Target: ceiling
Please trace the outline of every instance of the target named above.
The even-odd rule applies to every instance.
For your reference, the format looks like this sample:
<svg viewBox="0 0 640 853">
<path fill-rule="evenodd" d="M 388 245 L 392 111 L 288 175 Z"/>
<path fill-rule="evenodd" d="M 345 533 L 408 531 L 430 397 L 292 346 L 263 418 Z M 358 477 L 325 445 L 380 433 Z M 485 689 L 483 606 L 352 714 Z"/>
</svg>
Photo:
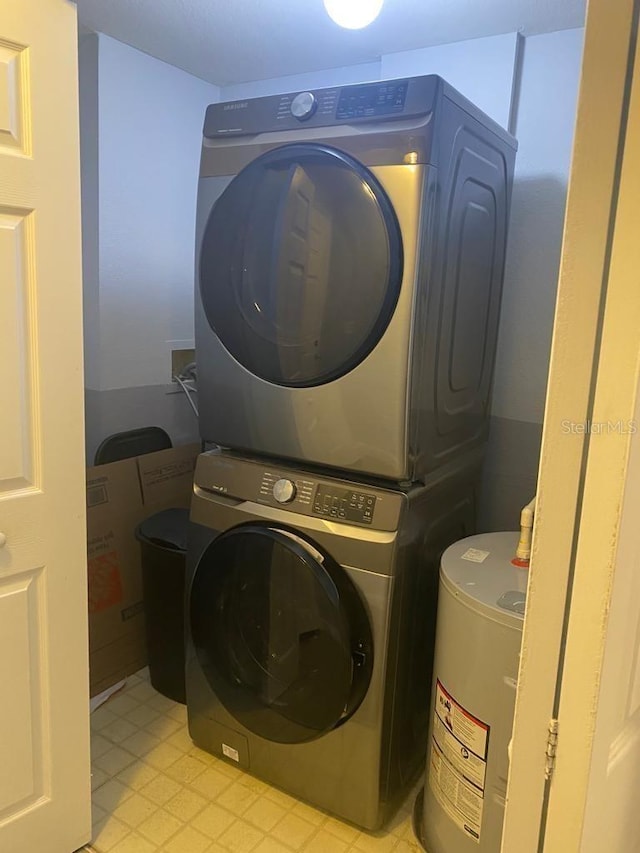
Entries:
<svg viewBox="0 0 640 853">
<path fill-rule="evenodd" d="M 80 25 L 112 37 L 214 84 L 226 85 L 372 61 L 384 54 L 515 31 L 530 35 L 584 25 L 585 0 L 386 0 L 379 18 L 366 29 L 358 31 L 343 30 L 332 22 L 325 13 L 322 0 L 77 0 Z"/>
</svg>

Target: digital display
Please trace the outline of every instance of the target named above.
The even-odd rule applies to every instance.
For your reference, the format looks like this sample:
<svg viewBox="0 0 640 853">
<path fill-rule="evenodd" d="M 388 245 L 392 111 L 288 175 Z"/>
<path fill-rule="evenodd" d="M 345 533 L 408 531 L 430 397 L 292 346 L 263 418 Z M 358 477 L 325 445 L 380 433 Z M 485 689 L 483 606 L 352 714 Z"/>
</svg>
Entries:
<svg viewBox="0 0 640 853">
<path fill-rule="evenodd" d="M 391 84 L 372 84 L 345 88 L 341 91 L 336 114 L 336 119 L 356 118 L 391 114 L 403 111 L 408 87 L 408 81 L 395 82 Z"/>
<path fill-rule="evenodd" d="M 319 485 L 314 498 L 313 509 L 314 514 L 345 521 L 354 521 L 371 524 L 376 501 L 376 497 L 364 492 Z"/>
</svg>

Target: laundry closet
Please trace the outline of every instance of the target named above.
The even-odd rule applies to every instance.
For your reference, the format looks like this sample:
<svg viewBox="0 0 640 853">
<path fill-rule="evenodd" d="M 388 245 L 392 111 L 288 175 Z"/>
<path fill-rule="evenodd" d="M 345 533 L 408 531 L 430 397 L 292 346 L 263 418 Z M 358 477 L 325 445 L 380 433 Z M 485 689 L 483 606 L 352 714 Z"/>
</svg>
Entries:
<svg viewBox="0 0 640 853">
<path fill-rule="evenodd" d="M 511 122 L 518 141 L 498 345 L 492 394 L 490 435 L 481 516 L 483 529 L 504 529 L 517 523 L 517 509 L 534 493 L 566 190 L 571 153 L 583 32 L 575 28 L 523 38 L 513 33 L 386 56 L 375 63 L 221 87 L 209 85 L 106 36 L 88 34 L 80 39 L 82 116 L 93 131 L 84 133 L 84 218 L 101 224 L 84 250 L 87 395 L 87 451 L 89 463 L 101 439 L 110 432 L 141 425 L 141 412 L 148 412 L 182 444 L 198 436 L 195 420 L 179 390 L 171 386 L 171 351 L 193 347 L 193 170 L 198 168 L 204 109 L 216 100 L 235 100 L 303 89 L 437 72 L 504 128 Z M 152 133 L 153 121 L 164 124 L 163 134 Z M 166 162 L 176 162 L 170 173 Z"/>
<path fill-rule="evenodd" d="M 418 850 L 412 811 L 425 752 L 435 613 L 420 608 L 434 596 L 442 550 L 466 535 L 518 529 L 521 509 L 536 493 L 553 324 L 584 40 L 583 13 L 532 31 L 475 33 L 461 21 L 459 35 L 391 51 L 354 49 L 355 62 L 298 58 L 260 56 L 237 43 L 238 67 L 212 55 L 210 69 L 168 47 L 164 53 L 116 13 L 79 0 L 78 65 L 82 223 L 86 465 L 93 466 L 101 442 L 114 433 L 160 426 L 175 447 L 203 442 L 196 470 L 186 577 L 190 593 L 186 712 L 155 697 L 144 673 L 131 675 L 128 688 L 98 709 L 105 722 L 92 733 L 99 752 L 117 758 L 157 738 L 166 767 L 151 762 L 137 781 L 132 764 L 97 773 L 94 822 L 103 832 L 95 851 L 178 850 L 179 838 L 192 838 L 193 850 L 235 849 Z M 316 220 L 314 238 L 337 252 L 330 262 L 350 271 L 332 295 L 351 336 L 345 344 L 331 326 L 321 292 L 299 339 L 288 339 L 280 306 L 262 305 L 259 285 L 220 299 L 216 277 L 247 262 L 249 254 L 226 252 L 246 220 L 273 208 L 296 229 L 297 204 L 321 196 L 315 216 L 329 211 L 333 179 L 344 220 L 362 223 L 358 252 L 374 234 L 370 255 L 354 261 L 348 246 Z M 416 337 L 401 271 L 414 265 L 431 282 L 430 249 L 449 232 L 411 246 L 412 216 L 422 226 L 441 202 L 440 222 L 457 219 L 455 203 L 438 187 L 393 177 L 394 167 L 420 172 L 434 139 L 455 146 L 459 129 L 439 130 L 457 110 L 466 115 L 467 148 L 478 145 L 481 172 L 461 161 L 468 215 L 477 215 L 484 238 L 437 260 L 444 270 L 438 305 L 415 298 L 430 339 Z M 337 119 L 327 132 L 300 124 L 295 167 L 281 162 L 281 149 L 258 138 L 255 152 L 244 154 L 233 110 L 249 115 L 255 102 L 259 135 L 286 113 L 301 121 L 334 107 Z M 366 127 L 355 124 L 353 150 L 340 142 L 340 127 L 357 101 L 406 111 L 397 155 L 391 131 L 366 141 Z M 459 303 L 447 300 L 447 265 L 469 253 L 465 282 L 485 268 L 486 289 L 463 283 L 455 299 L 474 299 L 474 309 L 455 324 Z M 418 351 L 405 382 L 423 380 L 427 402 L 394 391 L 394 353 Z M 190 825 L 180 783 L 191 797 L 213 802 L 228 821 L 217 835 L 206 822 L 204 801 Z M 261 703 L 280 710 L 266 715 L 236 678 L 240 670 L 263 685 Z M 277 272 L 281 259 L 259 244 L 251 261 Z M 287 169 L 295 205 L 272 189 Z M 266 595 L 270 607 L 247 621 L 248 603 Z M 227 192 L 240 171 L 248 188 L 244 201 Z M 269 648 L 260 619 L 281 626 L 274 646 Z M 272 574 L 260 583 L 248 568 L 262 562 Z M 390 261 L 379 287 L 374 280 L 386 247 Z M 367 281 L 358 302 L 350 291 L 360 271 Z M 292 272 L 285 301 L 298 315 Z M 309 675 L 287 693 L 295 666 Z M 432 359 L 442 361 L 437 377 L 424 381 Z M 201 789 L 186 777 L 200 761 Z M 338 529 L 344 521 L 359 531 L 351 540 Z M 254 305 L 253 338 L 242 327 Z M 423 699 L 411 689 L 424 673 Z M 282 389 L 278 397 L 265 393 L 265 382 Z M 413 211 L 407 200 L 413 191 L 422 200 Z M 214 577 L 206 567 L 213 562 L 226 568 Z M 270 323 L 283 337 L 272 346 Z M 332 439 L 328 432 L 333 422 L 344 429 Z M 351 172 L 362 182 L 347 192 Z M 502 165 L 492 173 L 490 149 Z M 364 385 L 348 379 L 361 370 Z M 383 218 L 370 214 L 372 198 Z M 499 231 L 508 209 L 508 233 Z"/>
<path fill-rule="evenodd" d="M 365 830 L 378 831 L 406 798 L 427 734 L 435 622 L 437 556 L 451 543 L 480 529 L 515 529 L 521 506 L 534 494 L 556 278 L 583 38 L 581 27 L 530 37 L 512 33 L 382 56 L 376 63 L 214 88 L 102 34 L 89 34 L 79 42 L 98 90 L 98 162 L 84 174 L 83 191 L 100 211 L 95 268 L 86 277 L 98 303 L 99 340 L 113 340 L 110 323 L 122 345 L 102 350 L 95 369 L 133 385 L 135 375 L 166 378 L 172 350 L 195 344 L 200 438 L 232 449 L 222 457 L 203 457 L 197 462 L 186 585 L 190 591 L 186 689 L 190 733 L 196 745 Z M 117 429 L 145 426 L 148 409 L 135 403 L 156 394 L 157 425 L 195 431 L 186 396 L 153 387 L 87 390 L 87 410 L 123 414 Z M 146 152 L 141 165 L 132 153 L 138 131 Z M 196 209 L 189 176 L 199 163 Z M 88 414 L 88 444 L 101 416 Z M 202 155 L 194 153 L 195 130 L 202 131 Z M 174 115 L 171 89 L 185 93 Z M 177 329 L 160 340 L 159 321 Z M 485 458 L 487 432 L 494 444 Z M 125 357 L 134 346 L 142 359 Z M 157 71 L 167 79 L 153 87 Z"/>
</svg>

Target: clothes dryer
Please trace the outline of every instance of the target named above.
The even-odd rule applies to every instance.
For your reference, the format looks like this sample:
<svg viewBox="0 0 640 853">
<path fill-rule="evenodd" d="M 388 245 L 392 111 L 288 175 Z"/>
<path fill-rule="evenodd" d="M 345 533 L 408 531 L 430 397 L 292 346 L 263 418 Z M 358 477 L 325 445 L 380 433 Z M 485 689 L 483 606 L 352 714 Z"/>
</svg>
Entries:
<svg viewBox="0 0 640 853">
<path fill-rule="evenodd" d="M 202 438 L 228 448 L 351 472 L 355 476 L 413 482 L 486 439 L 503 272 L 509 202 L 516 145 L 511 136 L 435 75 L 214 104 L 206 111 L 198 193 L 196 252 L 196 351 Z"/>
<path fill-rule="evenodd" d="M 473 530 L 478 463 L 472 459 L 434 477 L 428 486 L 403 491 L 318 475 L 305 470 L 219 453 L 201 454 L 196 467 L 187 567 L 187 625 L 186 679 L 189 731 L 196 745 L 310 803 L 370 830 L 380 826 L 402 799 L 422 767 L 427 730 L 439 560 L 446 546 Z"/>
</svg>

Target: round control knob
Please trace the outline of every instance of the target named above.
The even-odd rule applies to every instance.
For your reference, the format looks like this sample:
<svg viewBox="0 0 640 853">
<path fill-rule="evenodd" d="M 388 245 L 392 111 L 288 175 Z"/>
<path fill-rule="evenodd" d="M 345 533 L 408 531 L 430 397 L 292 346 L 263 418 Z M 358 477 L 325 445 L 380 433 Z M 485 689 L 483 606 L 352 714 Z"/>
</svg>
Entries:
<svg viewBox="0 0 640 853">
<path fill-rule="evenodd" d="M 282 478 L 276 481 L 273 487 L 273 495 L 276 501 L 283 504 L 291 501 L 294 499 L 296 492 L 295 484 L 290 480 Z"/>
<path fill-rule="evenodd" d="M 292 115 L 296 118 L 301 121 L 307 120 L 313 115 L 317 108 L 317 101 L 315 96 L 310 92 L 302 92 L 293 99 L 290 109 Z"/>
</svg>

